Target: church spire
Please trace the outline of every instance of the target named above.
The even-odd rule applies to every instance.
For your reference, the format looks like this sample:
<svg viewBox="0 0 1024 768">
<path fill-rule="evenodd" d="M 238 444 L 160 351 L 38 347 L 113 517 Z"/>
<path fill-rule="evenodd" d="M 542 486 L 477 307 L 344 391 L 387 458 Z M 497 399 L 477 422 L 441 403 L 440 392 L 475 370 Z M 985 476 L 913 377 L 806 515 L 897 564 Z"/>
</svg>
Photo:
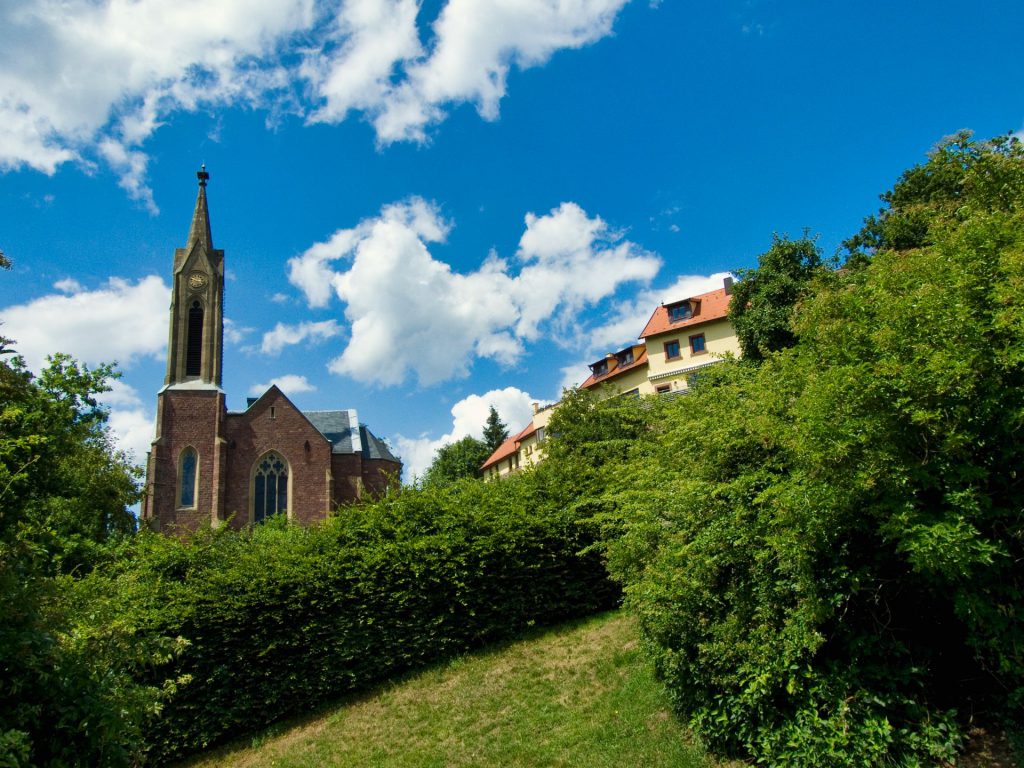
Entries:
<svg viewBox="0 0 1024 768">
<path fill-rule="evenodd" d="M 197 174 L 199 188 L 194 213 L 188 238 L 186 248 L 190 248 L 198 241 L 209 250 L 213 249 L 212 237 L 206 195 L 206 187 L 210 176 L 203 164 Z"/>
<path fill-rule="evenodd" d="M 197 174 L 199 188 L 187 244 L 175 251 L 166 386 L 188 384 L 193 387 L 200 385 L 220 387 L 223 337 L 224 252 L 213 248 L 206 191 L 209 176 L 204 165 Z"/>
</svg>

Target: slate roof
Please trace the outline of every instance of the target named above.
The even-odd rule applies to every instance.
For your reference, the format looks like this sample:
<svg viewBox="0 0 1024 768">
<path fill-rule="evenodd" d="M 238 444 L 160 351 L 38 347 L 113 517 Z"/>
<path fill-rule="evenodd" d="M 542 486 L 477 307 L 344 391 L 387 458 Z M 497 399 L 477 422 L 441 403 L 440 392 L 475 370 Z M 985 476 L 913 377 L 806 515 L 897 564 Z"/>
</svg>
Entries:
<svg viewBox="0 0 1024 768">
<path fill-rule="evenodd" d="M 390 451 L 385 443 L 374 435 L 365 425 L 359 423 L 355 410 L 333 410 L 331 411 L 303 411 L 303 415 L 329 440 L 332 446 L 332 453 L 339 454 L 361 453 L 365 459 L 380 459 L 398 462 L 399 460 Z"/>
<path fill-rule="evenodd" d="M 399 462 L 400 460 L 392 454 L 385 442 L 373 435 L 366 426 L 361 424 L 360 429 L 361 440 L 363 448 L 363 457 L 369 459 L 379 459 Z"/>
<path fill-rule="evenodd" d="M 668 309 L 683 302 L 679 301 L 657 307 L 639 338 L 645 339 L 655 335 L 720 319 L 727 317 L 729 303 L 732 296 L 723 288 L 686 299 L 694 305 L 694 314 L 687 319 L 671 322 Z"/>
</svg>

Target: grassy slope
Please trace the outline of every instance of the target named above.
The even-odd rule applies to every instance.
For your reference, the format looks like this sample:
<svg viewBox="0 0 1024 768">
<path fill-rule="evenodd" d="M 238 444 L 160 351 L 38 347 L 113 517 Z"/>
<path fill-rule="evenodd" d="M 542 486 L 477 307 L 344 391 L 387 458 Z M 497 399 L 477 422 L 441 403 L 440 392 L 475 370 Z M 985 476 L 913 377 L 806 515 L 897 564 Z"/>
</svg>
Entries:
<svg viewBox="0 0 1024 768">
<path fill-rule="evenodd" d="M 637 648 L 635 625 L 624 613 L 614 612 L 538 634 L 530 639 L 461 658 L 339 706 L 247 746 L 228 747 L 202 756 L 189 765 L 230 767 L 369 766 L 381 767 L 556 766 L 591 768 L 632 766 L 690 768 L 715 764 L 687 740 L 686 732 L 670 714 L 665 696 Z"/>
</svg>

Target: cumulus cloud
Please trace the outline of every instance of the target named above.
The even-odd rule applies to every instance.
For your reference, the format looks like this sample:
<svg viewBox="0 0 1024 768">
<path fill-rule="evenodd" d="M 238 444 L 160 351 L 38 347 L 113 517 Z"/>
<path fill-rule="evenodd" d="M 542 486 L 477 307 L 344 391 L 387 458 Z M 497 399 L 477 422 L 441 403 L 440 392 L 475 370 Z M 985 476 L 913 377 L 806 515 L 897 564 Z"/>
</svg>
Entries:
<svg viewBox="0 0 1024 768">
<path fill-rule="evenodd" d="M 286 0 L 255 3 L 240 0 L 101 0 L 11 0 L 0 5 L 0 171 L 28 167 L 51 175 L 62 163 L 103 161 L 118 174 L 127 193 L 155 212 L 156 207 L 146 182 L 147 158 L 142 145 L 177 112 L 236 105 L 268 109 L 270 118 L 293 112 L 312 122 L 338 123 L 355 112 L 374 124 L 379 143 L 427 139 L 427 128 L 442 121 L 450 106 L 471 101 L 485 119 L 496 119 L 510 69 L 542 66 L 556 51 L 589 45 L 609 34 L 619 11 L 628 0 L 447 0 L 433 21 L 416 21 L 423 8 L 417 0 Z"/>
<path fill-rule="evenodd" d="M 341 333 L 341 328 L 334 319 L 320 322 L 304 322 L 294 325 L 290 325 L 279 322 L 274 329 L 264 334 L 260 349 L 261 353 L 274 355 L 278 354 L 287 346 L 303 343 L 308 340 L 313 343 L 318 343 Z"/>
<path fill-rule="evenodd" d="M 420 198 L 384 207 L 379 216 L 336 233 L 289 261 L 289 280 L 302 291 L 311 307 L 327 307 L 333 294 L 344 302 L 351 335 L 343 352 L 330 363 L 329 370 L 366 382 L 398 386 L 413 373 L 423 386 L 466 375 L 474 358 L 480 357 L 511 365 L 523 354 L 525 343 L 536 339 L 547 322 L 564 324 L 582 308 L 612 296 L 622 283 L 649 281 L 659 270 L 660 260 L 611 230 L 599 217 L 589 217 L 576 203 L 564 203 L 544 216 L 529 214 L 516 258 L 517 273 L 512 272 L 507 262 L 491 253 L 477 270 L 463 275 L 432 256 L 427 245 L 444 241 L 450 227 L 436 207 Z"/>
<path fill-rule="evenodd" d="M 165 352 L 167 339 L 167 309 L 171 289 L 159 277 L 150 276 L 133 283 L 119 278 L 110 278 L 105 286 L 95 290 L 83 290 L 71 281 L 62 281 L 61 288 L 69 293 L 47 295 L 23 304 L 0 309 L 0 318 L 4 335 L 14 340 L 14 348 L 25 358 L 31 370 L 39 371 L 44 365 L 46 356 L 58 352 L 67 353 L 81 361 L 93 365 L 105 362 L 115 362 L 127 367 L 141 357 L 161 358 Z"/>
<path fill-rule="evenodd" d="M 128 409 L 121 408 L 113 409 L 110 414 L 108 424 L 117 447 L 127 453 L 135 464 L 143 465 L 155 434 L 155 417 L 141 407 Z"/>
<path fill-rule="evenodd" d="M 457 402 L 451 409 L 452 423 L 451 430 L 446 434 L 436 438 L 425 435 L 413 438 L 397 435 L 395 440 L 398 454 L 402 457 L 404 473 L 407 479 L 422 476 L 432 462 L 437 451 L 444 446 L 468 436 L 482 438 L 483 429 L 492 405 L 509 429 L 511 435 L 523 429 L 532 417 L 532 402 L 547 404 L 514 387 L 492 390 L 482 395 L 471 395 Z"/>
<path fill-rule="evenodd" d="M 274 384 L 286 394 L 291 395 L 307 392 L 315 391 L 316 387 L 308 381 L 305 376 L 292 374 L 286 374 L 272 379 L 268 382 L 255 384 L 250 387 L 249 392 L 249 396 L 257 396 L 261 395 Z"/>
<path fill-rule="evenodd" d="M 373 66 L 366 66 L 372 46 L 382 38 L 382 30 L 367 24 L 362 28 L 371 30 L 362 44 L 343 51 L 327 65 L 331 74 L 343 72 L 359 62 L 361 89 L 343 88 L 342 106 L 361 106 L 371 118 L 381 143 L 405 140 L 425 140 L 427 127 L 444 119 L 446 105 L 471 101 L 483 119 L 494 120 L 498 117 L 499 102 L 506 95 L 507 77 L 512 66 L 524 69 L 542 65 L 558 50 L 584 47 L 610 34 L 616 15 L 628 0 L 449 0 L 432 26 L 434 42 L 428 54 L 422 56 L 418 40 L 410 34 L 413 24 L 408 18 L 411 3 L 398 1 L 393 4 L 389 53 L 395 63 L 400 61 L 406 75 L 393 85 L 387 77 L 394 65 L 379 54 L 371 59 Z M 327 87 L 321 91 L 327 99 L 327 107 L 314 115 L 314 119 L 337 119 L 339 108 L 331 108 L 334 93 Z M 350 100 L 353 91 L 364 100 L 359 104 Z M 353 6 L 366 5 L 361 2 L 345 4 Z"/>
</svg>

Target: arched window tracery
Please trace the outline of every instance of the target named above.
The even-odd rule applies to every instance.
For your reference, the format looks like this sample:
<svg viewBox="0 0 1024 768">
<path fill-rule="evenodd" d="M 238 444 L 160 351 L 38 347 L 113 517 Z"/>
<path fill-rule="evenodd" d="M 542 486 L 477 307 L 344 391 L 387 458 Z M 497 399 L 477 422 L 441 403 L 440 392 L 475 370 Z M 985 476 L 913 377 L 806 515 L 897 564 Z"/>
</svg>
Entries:
<svg viewBox="0 0 1024 768">
<path fill-rule="evenodd" d="M 288 499 L 288 464 L 277 452 L 269 452 L 259 459 L 255 467 L 253 491 L 253 522 L 259 523 L 274 515 L 287 512 Z"/>
</svg>

